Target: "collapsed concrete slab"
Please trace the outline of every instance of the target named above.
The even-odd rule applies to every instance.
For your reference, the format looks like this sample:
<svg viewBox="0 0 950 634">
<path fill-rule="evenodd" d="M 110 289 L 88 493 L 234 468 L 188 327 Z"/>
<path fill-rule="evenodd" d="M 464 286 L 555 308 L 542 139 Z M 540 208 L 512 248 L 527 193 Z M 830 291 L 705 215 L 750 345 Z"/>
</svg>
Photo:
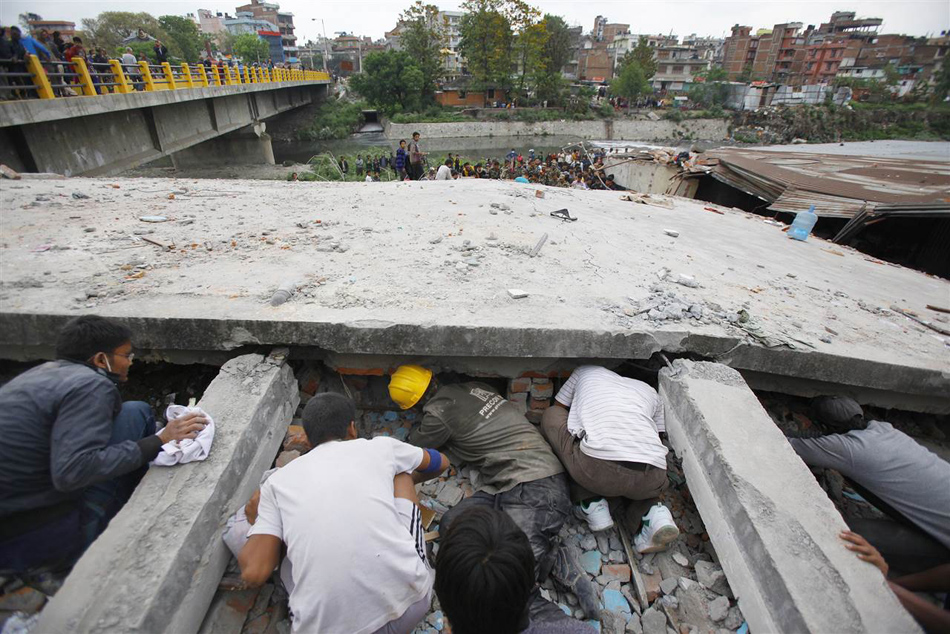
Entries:
<svg viewBox="0 0 950 634">
<path fill-rule="evenodd" d="M 197 631 L 211 602 L 230 555 L 220 537 L 227 518 L 248 499 L 272 461 L 299 401 L 298 386 L 282 352 L 266 358 L 261 355 L 244 355 L 227 362 L 197 404 L 215 418 L 216 430 L 213 448 L 206 461 L 166 468 L 152 467 L 128 503 L 76 565 L 59 592 L 42 613 L 37 632 L 136 632 L 180 634 Z"/>
<path fill-rule="evenodd" d="M 837 534 L 848 527 L 803 462 L 798 458 L 737 371 L 720 364 L 677 360 L 672 368 L 660 372 L 660 393 L 666 408 L 666 426 L 675 451 L 681 457 L 689 488 L 732 588 L 753 632 L 917 632 L 921 630 L 889 589 L 882 574 L 846 549 Z"/>
</svg>

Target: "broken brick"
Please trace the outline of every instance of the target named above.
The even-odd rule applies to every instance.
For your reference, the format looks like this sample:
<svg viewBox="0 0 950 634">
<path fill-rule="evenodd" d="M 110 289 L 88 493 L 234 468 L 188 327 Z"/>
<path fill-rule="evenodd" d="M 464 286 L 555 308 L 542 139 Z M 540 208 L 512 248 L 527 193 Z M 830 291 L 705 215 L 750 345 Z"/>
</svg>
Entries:
<svg viewBox="0 0 950 634">
<path fill-rule="evenodd" d="M 39 611 L 43 606 L 47 599 L 46 595 L 33 588 L 27 586 L 0 596 L 0 610 L 12 612 L 19 611 L 32 614 Z"/>
<path fill-rule="evenodd" d="M 550 399 L 554 394 L 554 384 L 548 380 L 543 382 L 535 382 L 531 387 L 531 397 L 538 399 Z"/>
<path fill-rule="evenodd" d="M 508 400 L 513 403 L 527 404 L 528 393 L 526 392 L 516 392 L 508 395 Z"/>
<path fill-rule="evenodd" d="M 629 564 L 613 564 L 603 566 L 602 575 L 607 582 L 614 581 L 619 581 L 622 583 L 629 583 L 631 576 L 631 570 Z"/>
<path fill-rule="evenodd" d="M 532 385 L 532 380 L 528 377 L 519 377 L 510 381 L 509 386 L 509 392 L 513 393 L 528 392 Z"/>
<path fill-rule="evenodd" d="M 661 593 L 660 584 L 662 580 L 662 576 L 658 571 L 651 574 L 642 574 L 642 577 L 646 591 L 648 602 L 652 604 Z"/>
<path fill-rule="evenodd" d="M 299 425 L 290 425 L 287 430 L 283 444 L 283 450 L 288 451 L 296 450 L 301 454 L 305 454 L 311 449 L 311 445 L 309 441 L 304 428 Z"/>
</svg>

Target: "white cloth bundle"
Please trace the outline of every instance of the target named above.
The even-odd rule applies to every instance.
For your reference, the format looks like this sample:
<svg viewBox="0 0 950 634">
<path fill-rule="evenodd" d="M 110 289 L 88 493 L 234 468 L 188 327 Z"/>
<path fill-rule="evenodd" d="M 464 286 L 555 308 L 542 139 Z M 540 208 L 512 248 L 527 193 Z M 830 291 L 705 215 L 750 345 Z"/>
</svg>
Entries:
<svg viewBox="0 0 950 634">
<path fill-rule="evenodd" d="M 213 441 L 215 429 L 212 417 L 198 407 L 189 407 L 178 405 L 168 405 L 165 414 L 166 420 L 170 421 L 190 413 L 200 413 L 208 420 L 208 424 L 198 434 L 196 438 L 170 442 L 163 445 L 162 450 L 152 463 L 159 466 L 167 466 L 205 460 L 210 453 Z"/>
</svg>

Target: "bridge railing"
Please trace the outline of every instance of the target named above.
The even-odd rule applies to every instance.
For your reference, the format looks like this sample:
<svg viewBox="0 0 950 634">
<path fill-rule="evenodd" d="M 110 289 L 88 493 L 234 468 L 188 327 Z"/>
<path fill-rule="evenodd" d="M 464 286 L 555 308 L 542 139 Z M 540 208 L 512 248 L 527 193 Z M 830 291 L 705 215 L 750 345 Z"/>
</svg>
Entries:
<svg viewBox="0 0 950 634">
<path fill-rule="evenodd" d="M 153 64 L 143 61 L 132 64 L 124 64 L 119 60 L 111 59 L 106 62 L 92 62 L 76 56 L 70 61 L 43 61 L 35 55 L 27 55 L 26 60 L 0 59 L 0 100 L 32 98 L 49 99 L 79 96 L 97 96 L 111 94 L 126 94 L 138 91 L 176 90 L 248 84 L 262 84 L 307 81 L 330 81 L 329 75 L 321 71 L 268 68 L 222 64 Z"/>
</svg>

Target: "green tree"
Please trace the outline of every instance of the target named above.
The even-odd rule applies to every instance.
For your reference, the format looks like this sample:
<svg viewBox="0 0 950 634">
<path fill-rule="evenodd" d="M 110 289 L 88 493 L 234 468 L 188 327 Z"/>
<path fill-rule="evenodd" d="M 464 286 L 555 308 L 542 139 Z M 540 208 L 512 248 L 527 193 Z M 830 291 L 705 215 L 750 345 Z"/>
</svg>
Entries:
<svg viewBox="0 0 950 634">
<path fill-rule="evenodd" d="M 203 46 L 203 41 L 200 36 L 197 27 L 192 20 L 180 16 L 167 15 L 159 17 L 159 23 L 167 36 L 167 42 L 163 42 L 168 46 L 171 56 L 189 63 L 196 63 Z"/>
<path fill-rule="evenodd" d="M 694 82 L 689 89 L 688 94 L 690 101 L 705 106 L 724 106 L 728 98 L 729 88 L 726 82 L 727 73 L 722 67 L 712 67 L 693 74 Z"/>
<path fill-rule="evenodd" d="M 950 94 L 950 63 L 945 59 L 940 68 L 934 75 L 934 88 L 932 96 L 932 102 L 936 104 L 944 102 Z"/>
<path fill-rule="evenodd" d="M 563 104 L 566 84 L 561 71 L 565 64 L 571 59 L 571 38 L 567 24 L 560 16 L 545 15 L 540 25 L 545 30 L 544 45 L 540 54 L 540 61 L 535 70 L 535 74 L 532 80 L 537 100 L 541 102 L 546 101 L 550 104 L 559 105 Z"/>
<path fill-rule="evenodd" d="M 544 65 L 543 54 L 547 32 L 541 20 L 541 12 L 523 0 L 509 0 L 507 9 L 509 21 L 513 30 L 513 42 L 514 60 L 519 70 L 517 85 L 518 92 L 523 95 L 526 93 L 529 77 L 535 77 Z"/>
<path fill-rule="evenodd" d="M 237 36 L 234 40 L 233 45 L 233 53 L 247 63 L 258 62 L 266 62 L 270 57 L 270 50 L 268 42 L 251 33 L 246 33 Z"/>
<path fill-rule="evenodd" d="M 654 49 L 649 46 L 646 36 L 640 36 L 636 47 L 629 51 L 621 61 L 621 68 L 627 65 L 631 62 L 636 62 L 644 76 L 645 79 L 650 79 L 656 74 L 657 66 L 654 56 Z"/>
<path fill-rule="evenodd" d="M 505 0 L 466 0 L 460 5 L 465 14 L 460 21 L 460 30 L 461 38 L 459 50 L 466 60 L 469 71 L 473 78 L 473 88 L 492 87 L 509 88 L 511 84 L 512 50 L 513 35 L 510 22 L 505 12 Z"/>
<path fill-rule="evenodd" d="M 415 111 L 421 107 L 425 84 L 424 74 L 407 51 L 372 52 L 363 59 L 363 72 L 352 76 L 350 80 L 350 87 L 375 107 L 383 111 L 389 116 L 402 111 Z"/>
<path fill-rule="evenodd" d="M 102 12 L 98 17 L 82 19 L 82 26 L 91 44 L 113 50 L 123 46 L 123 39 L 135 34 L 140 29 L 150 36 L 165 41 L 169 39 L 157 19 L 149 13 L 111 12 Z"/>
<path fill-rule="evenodd" d="M 652 93 L 652 89 L 647 79 L 646 74 L 636 60 L 628 60 L 623 65 L 619 75 L 612 80 L 610 84 L 610 91 L 613 95 L 622 97 L 628 100 L 628 109 L 630 103 L 634 101 L 642 95 Z"/>
<path fill-rule="evenodd" d="M 410 57 L 422 73 L 424 82 L 423 92 L 427 96 L 433 95 L 437 84 L 443 73 L 442 51 L 447 41 L 448 26 L 443 18 L 439 16 L 439 10 L 437 6 L 417 0 L 414 4 L 404 11 L 400 16 L 401 30 L 400 41 L 403 49 Z"/>
</svg>

